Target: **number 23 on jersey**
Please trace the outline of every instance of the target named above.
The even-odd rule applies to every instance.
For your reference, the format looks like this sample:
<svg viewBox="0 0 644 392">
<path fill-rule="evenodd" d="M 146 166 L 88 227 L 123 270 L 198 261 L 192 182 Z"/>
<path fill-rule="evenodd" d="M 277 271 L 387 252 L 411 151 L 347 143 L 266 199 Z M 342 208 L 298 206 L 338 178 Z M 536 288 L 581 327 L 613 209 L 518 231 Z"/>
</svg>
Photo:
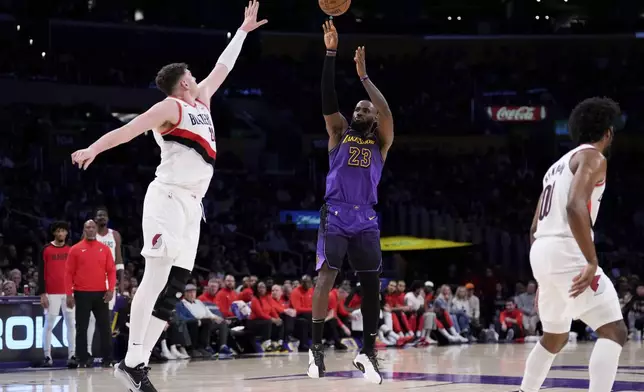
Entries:
<svg viewBox="0 0 644 392">
<path fill-rule="evenodd" d="M 371 150 L 368 148 L 361 148 L 353 146 L 349 148 L 349 153 L 350 155 L 347 164 L 351 166 L 366 168 L 370 167 L 371 164 L 372 154 Z"/>
</svg>

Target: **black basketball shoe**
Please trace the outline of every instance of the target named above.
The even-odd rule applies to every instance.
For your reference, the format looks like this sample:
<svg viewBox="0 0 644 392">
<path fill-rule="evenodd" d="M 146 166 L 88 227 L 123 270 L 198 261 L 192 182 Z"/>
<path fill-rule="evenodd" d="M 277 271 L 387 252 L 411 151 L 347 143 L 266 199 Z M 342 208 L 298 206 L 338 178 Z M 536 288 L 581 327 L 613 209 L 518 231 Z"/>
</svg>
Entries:
<svg viewBox="0 0 644 392">
<path fill-rule="evenodd" d="M 127 367 L 124 359 L 114 369 L 114 374 L 115 378 L 119 379 L 124 386 L 131 392 L 158 392 L 149 379 L 148 374 L 150 368 L 146 366 L 142 363 L 133 368 Z"/>
</svg>

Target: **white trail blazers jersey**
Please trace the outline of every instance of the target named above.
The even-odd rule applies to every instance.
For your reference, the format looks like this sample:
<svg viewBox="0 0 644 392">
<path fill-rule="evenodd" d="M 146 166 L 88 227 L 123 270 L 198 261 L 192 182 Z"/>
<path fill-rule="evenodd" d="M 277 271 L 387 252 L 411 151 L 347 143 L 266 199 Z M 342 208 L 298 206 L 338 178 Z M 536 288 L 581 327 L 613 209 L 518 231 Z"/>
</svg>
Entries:
<svg viewBox="0 0 644 392">
<path fill-rule="evenodd" d="M 108 229 L 108 231 L 106 235 L 105 236 L 101 236 L 101 235 L 97 233 L 96 235 L 96 239 L 100 242 L 107 246 L 110 250 L 114 260 L 116 263 L 116 255 L 115 257 L 116 251 L 116 243 L 112 229 Z"/>
<path fill-rule="evenodd" d="M 188 189 L 203 197 L 209 187 L 213 174 L 216 155 L 216 143 L 214 127 L 210 111 L 207 106 L 200 101 L 196 101 L 194 106 L 174 97 L 169 97 L 166 99 L 175 101 L 179 107 L 180 113 L 179 122 L 172 128 L 162 133 L 157 130 L 153 133 L 155 139 L 161 150 L 161 161 L 156 171 L 156 179 L 165 184 L 177 186 Z"/>
<path fill-rule="evenodd" d="M 569 225 L 566 208 L 568 200 L 568 197 L 574 176 L 570 168 L 570 162 L 573 156 L 579 151 L 589 149 L 594 149 L 595 147 L 591 145 L 584 144 L 570 151 L 566 154 L 550 167 L 543 179 L 543 191 L 540 209 L 537 213 L 538 217 L 537 229 L 535 234 L 535 238 L 547 237 L 553 237 L 574 238 Z M 605 180 L 596 185 L 587 204 L 591 221 L 591 225 L 594 225 L 597 217 L 602 196 L 605 188 Z"/>
</svg>

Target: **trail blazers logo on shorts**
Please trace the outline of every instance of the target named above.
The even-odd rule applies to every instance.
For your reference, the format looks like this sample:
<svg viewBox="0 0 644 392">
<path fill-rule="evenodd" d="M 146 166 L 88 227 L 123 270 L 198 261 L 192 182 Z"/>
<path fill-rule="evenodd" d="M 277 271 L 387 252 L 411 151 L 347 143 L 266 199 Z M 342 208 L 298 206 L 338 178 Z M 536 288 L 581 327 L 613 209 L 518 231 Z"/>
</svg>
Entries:
<svg viewBox="0 0 644 392">
<path fill-rule="evenodd" d="M 591 290 L 594 292 L 594 297 L 603 293 L 606 287 L 605 283 L 603 279 L 600 279 L 602 275 L 596 275 L 593 279 L 590 285 Z"/>
<path fill-rule="evenodd" d="M 159 249 L 162 245 L 163 241 L 162 240 L 162 234 L 155 234 L 152 239 L 152 249 Z"/>
</svg>

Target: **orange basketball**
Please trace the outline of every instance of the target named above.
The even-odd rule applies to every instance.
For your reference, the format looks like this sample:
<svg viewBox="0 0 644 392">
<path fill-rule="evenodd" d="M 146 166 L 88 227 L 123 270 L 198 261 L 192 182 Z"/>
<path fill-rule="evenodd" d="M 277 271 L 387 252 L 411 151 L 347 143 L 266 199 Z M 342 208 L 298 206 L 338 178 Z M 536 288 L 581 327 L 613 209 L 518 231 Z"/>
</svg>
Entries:
<svg viewBox="0 0 644 392">
<path fill-rule="evenodd" d="M 318 0 L 319 5 L 323 12 L 330 16 L 338 16 L 344 14 L 349 8 L 351 4 L 351 0 Z"/>
</svg>

